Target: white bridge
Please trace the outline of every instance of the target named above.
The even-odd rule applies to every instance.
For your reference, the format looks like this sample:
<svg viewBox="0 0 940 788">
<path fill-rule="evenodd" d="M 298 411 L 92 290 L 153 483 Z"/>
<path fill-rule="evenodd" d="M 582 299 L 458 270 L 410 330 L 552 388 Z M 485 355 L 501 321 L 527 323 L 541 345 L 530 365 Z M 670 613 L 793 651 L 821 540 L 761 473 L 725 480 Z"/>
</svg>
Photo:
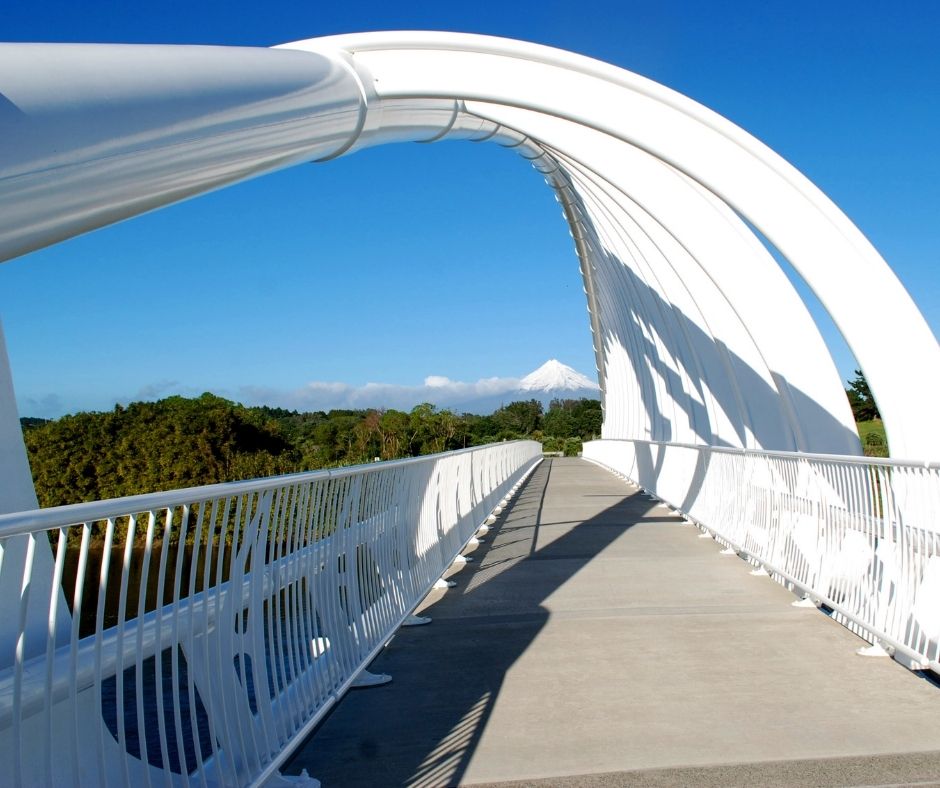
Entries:
<svg viewBox="0 0 940 788">
<path fill-rule="evenodd" d="M 912 670 L 940 671 L 940 486 L 936 459 L 940 425 L 933 414 L 940 383 L 940 349 L 928 326 L 886 263 L 846 216 L 794 168 L 732 123 L 660 85 L 598 61 L 536 45 L 478 36 L 436 33 L 371 33 L 311 40 L 269 49 L 163 46 L 9 44 L 0 46 L 0 261 L 268 171 L 392 142 L 462 139 L 514 147 L 554 189 L 573 238 L 587 297 L 604 408 L 603 439 L 586 444 L 584 456 L 632 480 L 813 605 L 826 605 L 843 624 Z M 9 367 L 0 337 L 0 601 L 0 752 L 15 784 L 250 785 L 272 780 L 291 751 L 355 682 L 382 681 L 364 669 L 434 587 L 541 459 L 539 445 L 523 441 L 412 460 L 38 510 L 20 430 Z M 865 460 L 838 373 L 806 307 L 760 236 L 801 274 L 845 336 L 877 397 L 895 460 Z M 878 291 L 882 319 L 875 321 L 862 309 L 862 289 Z M 917 363 L 918 385 L 908 385 L 910 361 Z"/>
</svg>

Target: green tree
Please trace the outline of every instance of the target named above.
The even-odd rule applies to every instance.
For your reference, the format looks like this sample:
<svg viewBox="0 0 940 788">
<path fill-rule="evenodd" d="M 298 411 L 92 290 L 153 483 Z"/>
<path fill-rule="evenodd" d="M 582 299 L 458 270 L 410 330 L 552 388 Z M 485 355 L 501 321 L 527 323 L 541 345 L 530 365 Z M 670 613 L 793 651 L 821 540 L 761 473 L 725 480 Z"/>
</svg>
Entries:
<svg viewBox="0 0 940 788">
<path fill-rule="evenodd" d="M 502 407 L 493 414 L 493 419 L 499 429 L 501 435 L 508 437 L 520 437 L 529 435 L 534 431 L 542 427 L 543 406 L 538 400 L 533 399 L 526 401 L 516 401 Z"/>
<path fill-rule="evenodd" d="M 429 453 L 435 437 L 433 425 L 436 409 L 432 403 L 423 403 L 414 407 L 409 414 L 409 426 L 410 434 L 408 442 L 409 456 L 417 456 L 422 454 Z"/>
<path fill-rule="evenodd" d="M 375 410 L 370 410 L 365 416 L 354 428 L 355 440 L 353 449 L 354 453 L 354 462 L 364 463 L 372 461 L 377 457 L 381 458 L 381 454 L 383 446 L 382 436 L 380 427 L 381 413 Z"/>
<path fill-rule="evenodd" d="M 545 434 L 560 437 L 577 437 L 583 439 L 592 439 L 600 434 L 602 421 L 602 410 L 599 400 L 586 399 L 555 399 L 551 401 L 548 413 L 544 416 L 543 427 Z"/>
<path fill-rule="evenodd" d="M 548 413 L 544 416 L 543 423 L 543 432 L 547 435 L 560 438 L 574 437 L 577 433 L 575 420 L 570 411 L 560 407 L 555 407 L 553 402 Z"/>
<path fill-rule="evenodd" d="M 554 400 L 547 415 L 537 400 L 513 402 L 490 415 L 458 414 L 423 402 L 409 413 L 393 410 L 338 410 L 304 413 L 278 408 L 244 406 L 207 393 L 197 398 L 170 397 L 156 402 L 139 402 L 96 413 L 79 413 L 56 420 L 22 419 L 22 425 L 40 505 L 50 506 L 343 465 L 446 451 L 516 437 L 532 437 L 570 452 L 579 451 L 581 438 L 590 438 L 600 430 L 600 404 L 594 400 Z"/>
<path fill-rule="evenodd" d="M 855 379 L 848 382 L 849 387 L 846 391 L 856 422 L 869 421 L 882 418 L 881 416 L 866 379 L 861 370 L 855 369 Z"/>
<path fill-rule="evenodd" d="M 24 434 L 39 499 L 42 506 L 59 505 L 287 472 L 296 469 L 298 454 L 280 431 L 277 421 L 258 421 L 244 407 L 207 393 L 196 399 L 173 397 L 154 403 L 136 403 L 104 413 L 82 413 L 30 428 Z"/>
<path fill-rule="evenodd" d="M 381 457 L 385 460 L 403 458 L 409 445 L 410 436 L 409 429 L 411 423 L 408 414 L 397 410 L 387 410 L 380 416 L 379 425 L 382 441 L 382 448 Z"/>
</svg>

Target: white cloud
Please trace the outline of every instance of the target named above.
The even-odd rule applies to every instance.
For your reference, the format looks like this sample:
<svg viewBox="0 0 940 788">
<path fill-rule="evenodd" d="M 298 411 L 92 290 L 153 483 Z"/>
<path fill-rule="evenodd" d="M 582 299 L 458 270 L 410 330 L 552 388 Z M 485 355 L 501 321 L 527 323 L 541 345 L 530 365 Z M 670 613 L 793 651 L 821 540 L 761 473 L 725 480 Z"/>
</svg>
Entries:
<svg viewBox="0 0 940 788">
<path fill-rule="evenodd" d="M 370 382 L 358 387 L 339 382 L 315 381 L 294 389 L 259 386 L 244 386 L 236 389 L 218 388 L 210 389 L 218 396 L 251 405 L 267 405 L 301 411 L 345 409 L 391 408 L 408 411 L 424 401 L 460 412 L 489 413 L 513 400 L 530 398 L 540 393 L 521 390 L 522 379 L 511 377 L 487 377 L 473 382 L 457 381 L 441 375 L 428 375 L 421 385 L 412 386 Z M 110 399 L 97 398 L 93 400 L 65 402 L 58 394 L 23 396 L 18 400 L 20 415 L 53 418 L 83 410 L 110 410 L 116 401 L 123 404 L 142 400 L 150 401 L 171 395 L 195 397 L 207 390 L 169 379 L 154 381 L 140 387 L 135 394 L 118 396 Z M 592 392 L 578 392 L 578 396 L 590 396 Z"/>
<path fill-rule="evenodd" d="M 481 398 L 498 396 L 518 389 L 519 378 L 484 378 L 474 382 L 454 381 L 445 376 L 431 375 L 426 377 L 422 385 L 412 386 L 370 382 L 358 387 L 336 382 L 312 382 L 294 390 L 285 390 L 266 387 L 242 387 L 235 397 L 246 404 L 259 405 L 264 404 L 303 411 L 342 408 L 360 409 L 369 408 L 391 408 L 408 410 L 423 402 L 430 402 L 439 407 L 459 407 Z"/>
</svg>

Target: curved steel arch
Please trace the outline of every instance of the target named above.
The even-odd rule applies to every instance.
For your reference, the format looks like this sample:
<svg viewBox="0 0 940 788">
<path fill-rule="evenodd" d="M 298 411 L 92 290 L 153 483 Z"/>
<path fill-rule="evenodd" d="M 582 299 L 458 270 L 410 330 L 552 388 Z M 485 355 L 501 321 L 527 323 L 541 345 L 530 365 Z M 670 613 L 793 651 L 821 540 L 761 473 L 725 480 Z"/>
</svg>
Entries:
<svg viewBox="0 0 940 788">
<path fill-rule="evenodd" d="M 475 35 L 411 32 L 353 34 L 292 43 L 274 49 L 101 45 L 5 45 L 0 48 L 0 90 L 8 102 L 6 143 L 0 151 L 0 259 L 5 259 L 187 197 L 300 162 L 323 161 L 369 146 L 392 142 L 464 139 L 512 146 L 544 175 L 559 199 L 580 259 L 605 403 L 604 437 L 850 454 L 859 453 L 859 443 L 839 376 L 803 301 L 750 227 L 767 237 L 805 279 L 842 331 L 876 393 L 895 456 L 932 457 L 940 429 L 927 417 L 940 384 L 940 348 L 925 321 L 886 263 L 843 213 L 792 166 L 738 127 L 684 96 L 627 71 L 581 56 L 533 44 Z M 878 291 L 883 318 L 876 322 L 861 310 L 855 281 Z M 918 360 L 918 386 L 906 385 L 910 358 Z M 10 394 L 2 402 L 7 423 L 17 415 Z"/>
</svg>

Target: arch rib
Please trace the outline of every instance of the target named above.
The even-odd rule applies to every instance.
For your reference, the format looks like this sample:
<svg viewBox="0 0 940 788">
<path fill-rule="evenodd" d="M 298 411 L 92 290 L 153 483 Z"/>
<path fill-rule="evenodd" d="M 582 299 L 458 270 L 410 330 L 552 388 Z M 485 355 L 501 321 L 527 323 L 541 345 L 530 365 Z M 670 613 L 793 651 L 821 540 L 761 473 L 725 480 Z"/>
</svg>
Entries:
<svg viewBox="0 0 940 788">
<path fill-rule="evenodd" d="M 714 438 L 719 409 L 746 412 L 757 447 L 850 453 L 859 449 L 836 370 L 799 298 L 744 221 L 770 240 L 809 284 L 853 348 L 879 402 L 895 455 L 931 457 L 940 429 L 924 416 L 940 383 L 940 347 L 894 274 L 853 224 L 799 172 L 751 136 L 701 105 L 637 75 L 580 56 L 532 44 L 472 35 L 433 33 L 374 33 L 317 39 L 268 50 L 202 47 L 14 45 L 0 46 L 0 89 L 19 112 L 0 158 L 0 260 L 155 208 L 295 163 L 332 158 L 369 146 L 404 140 L 470 139 L 512 144 L 532 160 L 559 194 L 581 258 L 607 419 L 605 433 L 612 437 L 665 437 L 666 421 L 642 427 L 623 400 L 639 391 L 612 373 L 611 354 L 637 365 L 646 346 L 650 379 L 635 381 L 652 406 L 676 419 L 693 409 L 693 393 L 717 387 L 722 376 L 737 378 L 745 407 L 732 407 L 730 398 L 711 407 L 708 433 Z M 893 325 L 890 335 L 856 310 L 855 280 L 876 287 Z M 922 380 L 916 388 L 905 384 L 908 358 L 918 358 Z M 725 351 L 733 358 L 734 375 L 722 369 Z M 4 420 L 15 418 L 13 403 L 4 403 Z M 907 355 L 896 353 L 896 336 L 903 336 Z M 693 433 L 701 428 L 697 415 L 688 417 Z"/>
</svg>

